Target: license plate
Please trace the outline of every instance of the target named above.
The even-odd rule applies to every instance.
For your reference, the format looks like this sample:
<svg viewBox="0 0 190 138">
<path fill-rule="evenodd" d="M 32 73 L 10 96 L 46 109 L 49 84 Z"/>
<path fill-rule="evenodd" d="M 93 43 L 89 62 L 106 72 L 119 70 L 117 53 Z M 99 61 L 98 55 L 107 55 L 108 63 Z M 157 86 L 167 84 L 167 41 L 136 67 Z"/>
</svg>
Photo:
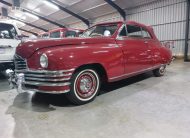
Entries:
<svg viewBox="0 0 190 138">
<path fill-rule="evenodd" d="M 5 48 L 0 48 L 0 54 L 4 54 L 5 52 Z"/>
</svg>

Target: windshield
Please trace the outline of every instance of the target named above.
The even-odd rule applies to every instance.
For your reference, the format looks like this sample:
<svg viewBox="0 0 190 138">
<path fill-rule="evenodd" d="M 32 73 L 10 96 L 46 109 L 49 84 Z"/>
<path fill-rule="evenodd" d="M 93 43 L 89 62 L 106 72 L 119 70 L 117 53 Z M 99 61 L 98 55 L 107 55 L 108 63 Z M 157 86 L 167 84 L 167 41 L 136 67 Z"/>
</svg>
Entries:
<svg viewBox="0 0 190 138">
<path fill-rule="evenodd" d="M 2 23 L 0 23 L 0 39 L 14 39 L 17 34 L 17 33 L 13 25 Z"/>
<path fill-rule="evenodd" d="M 45 34 L 47 33 L 43 34 L 42 33 L 42 38 L 48 38 L 49 36 L 49 34 Z"/>
<path fill-rule="evenodd" d="M 97 25 L 90 28 L 85 31 L 81 36 L 82 37 L 108 37 L 113 35 L 118 27 L 117 24 L 109 24 L 105 25 Z"/>
<path fill-rule="evenodd" d="M 73 38 L 71 37 L 76 37 L 76 32 L 74 31 L 66 31 L 65 36 L 66 37 Z"/>
</svg>

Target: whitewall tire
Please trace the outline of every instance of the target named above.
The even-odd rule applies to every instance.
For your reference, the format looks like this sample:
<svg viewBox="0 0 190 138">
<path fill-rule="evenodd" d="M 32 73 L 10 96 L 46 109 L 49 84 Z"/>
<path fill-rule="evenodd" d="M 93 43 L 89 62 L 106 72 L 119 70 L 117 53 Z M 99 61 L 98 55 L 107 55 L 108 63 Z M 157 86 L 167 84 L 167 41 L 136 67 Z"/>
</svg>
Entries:
<svg viewBox="0 0 190 138">
<path fill-rule="evenodd" d="M 160 77 L 165 75 L 166 69 L 166 65 L 163 65 L 161 66 L 157 69 L 153 70 L 153 74 L 157 77 Z"/>
<path fill-rule="evenodd" d="M 77 72 L 73 74 L 71 81 L 71 90 L 68 94 L 67 92 L 67 98 L 73 103 L 77 105 L 79 105 L 87 103 L 93 100 L 96 96 L 99 90 L 100 86 L 100 79 L 98 73 L 93 69 L 82 69 L 84 70 L 77 71 Z"/>
</svg>

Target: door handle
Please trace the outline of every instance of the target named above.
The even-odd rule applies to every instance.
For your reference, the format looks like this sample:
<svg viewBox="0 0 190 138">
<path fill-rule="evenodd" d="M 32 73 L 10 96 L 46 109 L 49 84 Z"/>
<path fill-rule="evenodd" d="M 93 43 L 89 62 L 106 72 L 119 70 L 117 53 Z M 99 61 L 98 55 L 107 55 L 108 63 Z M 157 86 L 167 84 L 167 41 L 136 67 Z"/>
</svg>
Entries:
<svg viewBox="0 0 190 138">
<path fill-rule="evenodd" d="M 11 48 L 13 47 L 10 45 L 0 45 L 0 48 L 8 48 L 6 47 Z"/>
<path fill-rule="evenodd" d="M 148 41 L 143 42 L 146 44 L 148 44 Z"/>
</svg>

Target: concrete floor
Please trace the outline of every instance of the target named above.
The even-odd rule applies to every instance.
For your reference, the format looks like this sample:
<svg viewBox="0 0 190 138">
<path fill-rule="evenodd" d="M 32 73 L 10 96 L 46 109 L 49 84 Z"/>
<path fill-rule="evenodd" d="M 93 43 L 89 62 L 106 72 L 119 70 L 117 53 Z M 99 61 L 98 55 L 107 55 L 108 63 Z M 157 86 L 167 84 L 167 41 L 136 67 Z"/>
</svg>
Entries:
<svg viewBox="0 0 190 138">
<path fill-rule="evenodd" d="M 9 89 L 6 79 L 1 74 L 0 81 L 0 138 L 35 138 L 39 137 L 44 138 L 189 138 L 190 136 L 190 63 L 183 63 L 183 61 L 176 61 L 168 67 L 167 74 L 163 77 L 158 78 L 153 77 L 152 73 L 143 74 L 138 76 L 111 84 L 101 90 L 101 94 L 91 103 L 81 106 L 74 106 L 70 105 L 63 95 L 49 95 L 45 94 L 23 93 L 19 94 L 14 90 Z"/>
</svg>

